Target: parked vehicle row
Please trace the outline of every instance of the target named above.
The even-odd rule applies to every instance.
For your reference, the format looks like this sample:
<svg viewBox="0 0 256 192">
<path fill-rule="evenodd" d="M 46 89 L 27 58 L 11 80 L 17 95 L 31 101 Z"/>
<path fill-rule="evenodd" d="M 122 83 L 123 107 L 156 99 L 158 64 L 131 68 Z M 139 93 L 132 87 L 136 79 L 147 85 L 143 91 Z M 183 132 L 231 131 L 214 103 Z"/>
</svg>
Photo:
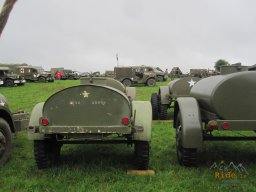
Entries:
<svg viewBox="0 0 256 192">
<path fill-rule="evenodd" d="M 28 139 L 34 141 L 34 157 L 38 168 L 43 169 L 54 165 L 60 157 L 62 144 L 125 144 L 134 145 L 134 162 L 136 169 L 143 170 L 148 169 L 150 161 L 150 150 L 152 130 L 152 119 L 168 119 L 167 109 L 173 107 L 173 127 L 175 131 L 177 159 L 180 164 L 186 166 L 196 166 L 198 153 L 202 151 L 204 141 L 237 141 L 256 140 L 256 112 L 255 93 L 256 81 L 256 72 L 250 71 L 245 71 L 224 75 L 214 76 L 201 79 L 196 77 L 187 77 L 171 81 L 167 86 L 160 86 L 158 93 L 152 93 L 151 101 L 136 101 L 136 88 L 127 86 L 121 82 L 112 78 L 102 77 L 88 77 L 80 79 L 80 85 L 68 87 L 53 94 L 44 102 L 36 104 L 32 111 L 28 125 L 27 124 L 28 119 L 25 113 L 17 114 L 19 120 L 15 123 L 15 114 L 10 113 L 6 99 L 0 95 L 0 158 L 2 165 L 6 162 L 10 154 L 11 133 L 17 129 L 17 123 L 27 126 Z M 245 131 L 250 133 L 245 136 L 238 134 L 237 136 L 229 135 L 230 131 Z M 133 68 L 129 68 L 133 75 Z M 225 132 L 225 136 L 218 133 Z"/>
</svg>

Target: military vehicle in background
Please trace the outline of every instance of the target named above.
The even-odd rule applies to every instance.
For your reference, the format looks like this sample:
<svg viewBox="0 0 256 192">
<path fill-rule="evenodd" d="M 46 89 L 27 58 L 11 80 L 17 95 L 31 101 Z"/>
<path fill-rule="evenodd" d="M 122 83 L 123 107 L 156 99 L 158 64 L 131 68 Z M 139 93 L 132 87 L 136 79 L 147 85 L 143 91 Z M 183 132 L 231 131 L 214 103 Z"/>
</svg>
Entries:
<svg viewBox="0 0 256 192">
<path fill-rule="evenodd" d="M 168 75 L 158 67 L 145 66 L 143 65 L 138 67 L 140 67 L 140 69 L 144 69 L 144 72 L 151 72 L 156 74 L 156 80 L 159 82 L 166 81 L 168 77 Z"/>
<path fill-rule="evenodd" d="M 248 67 L 248 70 L 251 71 L 256 71 L 256 64 L 253 65 Z"/>
<path fill-rule="evenodd" d="M 225 75 L 221 75 L 205 78 L 197 82 L 192 88 L 188 97 L 180 97 L 175 101 L 174 116 L 174 121 L 173 126 L 176 130 L 176 145 L 177 157 L 180 164 L 187 166 L 192 166 L 197 164 L 197 153 L 201 151 L 204 141 L 243 141 L 250 140 L 255 141 L 256 137 L 255 133 L 256 129 L 256 101 L 255 103 L 256 94 L 255 90 L 256 84 L 255 72 L 245 71 L 247 72 L 242 72 Z M 241 134 L 241 131 L 251 132 L 251 136 L 248 134 Z M 238 131 L 238 135 L 231 134 Z M 225 132 L 224 136 L 221 132 Z"/>
<path fill-rule="evenodd" d="M 94 72 L 92 73 L 93 77 L 100 77 L 101 75 L 99 71 Z"/>
<path fill-rule="evenodd" d="M 0 64 L 0 66 L 5 67 L 9 67 L 11 71 L 12 71 L 20 76 L 25 77 L 23 78 L 27 81 L 36 82 L 34 81 L 43 82 L 53 82 L 54 80 L 54 79 L 51 74 L 51 73 L 44 71 L 44 69 L 40 66 L 33 66 L 23 63 L 25 64 Z"/>
<path fill-rule="evenodd" d="M 62 90 L 54 94 L 45 101 L 36 105 L 31 114 L 28 131 L 28 138 L 34 141 L 34 150 L 37 167 L 41 169 L 51 166 L 59 157 L 62 144 L 92 144 L 97 143 L 106 144 L 110 143 L 115 144 L 123 143 L 128 144 L 135 144 L 135 163 L 137 169 L 147 169 L 149 162 L 149 155 L 151 136 L 151 106 L 149 101 L 135 101 L 136 92 L 135 88 L 126 87 L 121 83 L 111 78 L 99 77 L 81 78 L 81 85 L 77 86 L 73 86 Z"/>
<path fill-rule="evenodd" d="M 0 166 L 4 165 L 10 157 L 12 149 L 12 135 L 17 134 L 18 131 L 21 131 L 26 129 L 28 125 L 28 115 L 25 111 L 20 111 L 15 113 L 11 113 L 11 112 L 8 105 L 7 99 L 1 94 L 0 95 Z"/>
<path fill-rule="evenodd" d="M 4 67 L 0 66 L 0 85 L 3 85 L 7 87 L 13 87 L 15 85 L 21 86 L 25 84 L 26 81 L 25 80 L 23 77 L 14 73 L 13 72 L 9 67 L 5 67 L 4 65 Z"/>
<path fill-rule="evenodd" d="M 80 75 L 76 72 L 69 69 L 58 69 L 55 73 L 54 75 L 56 79 L 67 80 L 67 79 L 72 80 L 76 80 L 80 78 Z"/>
<path fill-rule="evenodd" d="M 190 89 L 200 80 L 200 78 L 194 77 L 185 77 L 180 79 L 176 79 L 172 81 L 166 86 L 160 86 L 158 93 L 152 93 L 151 97 L 152 115 L 153 120 L 158 120 L 156 119 L 165 120 L 167 119 L 167 110 L 172 107 L 173 100 L 174 101 L 179 97 L 184 97 L 189 96 Z"/>
<path fill-rule="evenodd" d="M 142 67 L 138 66 L 133 66 L 129 67 L 115 67 L 114 70 L 115 75 L 115 79 L 121 82 L 127 87 L 129 87 L 136 84 L 144 84 L 151 87 L 156 85 L 156 75 L 153 71 L 149 71 L 146 69 Z"/>
<path fill-rule="evenodd" d="M 105 77 L 111 78 L 114 78 L 115 76 L 115 75 L 114 71 L 110 71 L 109 70 L 105 71 L 105 75 L 104 73 Z"/>
<path fill-rule="evenodd" d="M 225 65 L 220 67 L 220 74 L 223 75 L 229 74 L 232 73 L 240 72 L 244 71 L 248 71 L 249 69 L 249 67 L 247 66 L 242 66 L 242 64 L 241 63 L 237 63 L 235 64 L 229 65 Z"/>
<path fill-rule="evenodd" d="M 52 76 L 56 78 L 56 73 L 59 71 L 64 70 L 64 67 L 57 67 L 55 68 L 51 68 L 50 70 L 50 74 L 51 72 Z"/>
<path fill-rule="evenodd" d="M 179 67 L 173 67 L 170 73 L 169 72 L 169 76 L 171 79 L 178 78 L 182 77 L 183 74 Z"/>
<path fill-rule="evenodd" d="M 90 77 L 91 75 L 92 74 L 88 72 L 84 72 L 80 74 L 80 78 L 85 77 Z"/>
<path fill-rule="evenodd" d="M 90 72 L 85 72 L 80 74 L 80 78 L 83 77 L 100 77 L 101 76 L 100 72 L 96 71 L 98 72 L 92 72 L 88 73 Z"/>
<path fill-rule="evenodd" d="M 208 77 L 208 69 L 190 69 L 189 77 L 190 75 L 190 77 L 194 77 L 203 78 Z"/>
<path fill-rule="evenodd" d="M 15 66 L 17 67 L 13 68 L 14 71 L 24 77 L 27 81 L 34 82 L 54 82 L 54 78 L 51 74 L 50 72 L 46 72 L 41 66 Z"/>
</svg>

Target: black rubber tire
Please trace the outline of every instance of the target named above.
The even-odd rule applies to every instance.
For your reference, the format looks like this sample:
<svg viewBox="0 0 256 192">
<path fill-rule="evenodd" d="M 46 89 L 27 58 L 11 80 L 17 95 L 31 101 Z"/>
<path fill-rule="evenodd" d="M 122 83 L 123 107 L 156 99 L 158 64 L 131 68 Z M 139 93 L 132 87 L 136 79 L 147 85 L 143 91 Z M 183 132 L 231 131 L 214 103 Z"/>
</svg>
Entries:
<svg viewBox="0 0 256 192">
<path fill-rule="evenodd" d="M 13 87 L 14 85 L 14 81 L 10 79 L 7 79 L 4 83 L 5 86 L 8 87 Z"/>
<path fill-rule="evenodd" d="M 60 154 L 61 146 L 57 141 L 48 139 L 49 140 L 35 140 L 34 143 L 34 153 L 35 159 L 38 169 L 44 169 L 49 167 L 53 165 L 59 160 Z"/>
<path fill-rule="evenodd" d="M 124 86 L 129 87 L 132 85 L 132 81 L 129 79 L 124 79 L 122 82 Z"/>
<path fill-rule="evenodd" d="M 12 146 L 12 141 L 11 130 L 9 124 L 2 118 L 0 118 L 0 166 L 4 165 L 8 160 L 11 154 Z"/>
<path fill-rule="evenodd" d="M 159 116 L 160 120 L 167 120 L 167 115 L 168 105 L 164 104 L 161 104 L 160 107 L 160 118 Z"/>
<path fill-rule="evenodd" d="M 197 164 L 197 150 L 193 148 L 184 148 L 182 145 L 182 131 L 181 120 L 181 116 L 179 112 L 177 119 L 176 126 L 176 151 L 178 162 L 181 164 L 179 165 L 189 166 L 187 167 L 196 166 Z"/>
<path fill-rule="evenodd" d="M 159 116 L 159 112 L 158 114 L 159 108 L 159 103 L 158 94 L 156 93 L 152 93 L 151 98 L 152 114 L 152 119 L 154 120 L 158 120 Z"/>
<path fill-rule="evenodd" d="M 154 87 L 156 84 L 156 80 L 152 78 L 151 78 L 147 80 L 147 83 L 146 81 L 147 86 L 152 87 Z"/>
<path fill-rule="evenodd" d="M 163 82 L 164 81 L 164 77 L 162 76 L 157 76 L 157 81 L 159 82 Z"/>
<path fill-rule="evenodd" d="M 149 156 L 150 146 L 149 142 L 145 141 L 135 141 L 135 161 L 136 169 L 139 170 L 147 170 L 149 165 Z"/>
<path fill-rule="evenodd" d="M 46 82 L 46 78 L 44 77 L 39 77 L 38 80 L 38 82 L 42 83 Z"/>
<path fill-rule="evenodd" d="M 74 80 L 75 79 L 74 76 L 69 76 L 68 79 L 70 80 Z"/>
</svg>

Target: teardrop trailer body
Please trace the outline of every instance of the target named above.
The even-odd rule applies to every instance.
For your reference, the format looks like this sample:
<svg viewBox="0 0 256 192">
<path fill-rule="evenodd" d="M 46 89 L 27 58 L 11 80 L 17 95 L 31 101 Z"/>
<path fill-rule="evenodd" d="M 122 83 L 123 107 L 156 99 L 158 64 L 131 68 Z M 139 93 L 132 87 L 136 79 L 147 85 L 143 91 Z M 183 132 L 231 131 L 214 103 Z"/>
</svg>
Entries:
<svg viewBox="0 0 256 192">
<path fill-rule="evenodd" d="M 158 120 L 156 119 L 165 120 L 167 119 L 167 110 L 173 106 L 171 106 L 173 102 L 174 101 L 179 97 L 184 97 L 189 96 L 190 89 L 201 79 L 197 77 L 183 77 L 185 78 L 176 79 L 169 82 L 167 86 L 160 86 L 158 93 L 152 93 L 151 98 L 152 112 L 152 116 L 153 120 Z"/>
<path fill-rule="evenodd" d="M 190 97 L 180 97 L 175 101 L 174 118 L 173 128 L 176 128 L 176 145 L 177 157 L 180 164 L 187 166 L 192 166 L 197 164 L 197 153 L 202 151 L 203 141 L 239 141 L 250 140 L 255 141 L 256 137 L 255 133 L 256 129 L 256 104 L 255 100 L 256 96 L 256 72 L 240 72 L 227 75 L 222 75 L 210 77 L 201 80 L 194 85 L 190 92 Z M 232 131 L 251 131 L 251 136 L 236 136 L 229 134 Z M 214 134 L 218 132 L 226 131 L 226 136 Z"/>
<path fill-rule="evenodd" d="M 39 169 L 50 167 L 56 161 L 59 156 L 62 144 L 78 144 L 82 143 L 87 144 L 105 144 L 109 143 L 114 144 L 125 143 L 130 144 L 134 144 L 135 148 L 135 163 L 137 169 L 147 169 L 149 161 L 149 152 L 151 136 L 151 107 L 150 102 L 144 101 L 135 101 L 136 92 L 135 88 L 124 87 L 124 85 L 116 80 L 110 78 L 100 77 L 95 77 L 91 78 L 85 78 L 81 79 L 81 85 L 70 87 L 62 90 L 54 94 L 44 102 L 36 105 L 32 112 L 29 124 L 28 133 L 28 138 L 34 141 L 34 152 L 37 165 Z"/>
</svg>

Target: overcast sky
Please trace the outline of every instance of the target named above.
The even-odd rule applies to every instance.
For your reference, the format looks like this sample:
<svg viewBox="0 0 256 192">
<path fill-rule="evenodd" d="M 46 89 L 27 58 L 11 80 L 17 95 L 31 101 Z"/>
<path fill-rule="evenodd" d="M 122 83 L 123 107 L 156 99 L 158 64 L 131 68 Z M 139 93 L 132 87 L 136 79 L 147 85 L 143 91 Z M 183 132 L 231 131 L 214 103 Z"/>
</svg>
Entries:
<svg viewBox="0 0 256 192">
<path fill-rule="evenodd" d="M 180 67 L 183 72 L 187 72 L 191 68 L 213 68 L 214 62 L 220 59 L 224 59 L 231 63 L 241 62 L 245 65 L 251 65 L 256 63 L 256 0 L 251 0 L 18 0 L 12 11 L 7 24 L 0 39 L 0 63 L 27 63 L 31 65 L 43 66 L 47 71 L 52 67 L 63 67 L 83 72 L 112 70 L 117 65 L 116 53 L 118 53 L 119 65 L 151 65 L 170 70 L 174 66 Z M 0 0 L 0 6 L 3 5 L 4 0 Z"/>
</svg>

